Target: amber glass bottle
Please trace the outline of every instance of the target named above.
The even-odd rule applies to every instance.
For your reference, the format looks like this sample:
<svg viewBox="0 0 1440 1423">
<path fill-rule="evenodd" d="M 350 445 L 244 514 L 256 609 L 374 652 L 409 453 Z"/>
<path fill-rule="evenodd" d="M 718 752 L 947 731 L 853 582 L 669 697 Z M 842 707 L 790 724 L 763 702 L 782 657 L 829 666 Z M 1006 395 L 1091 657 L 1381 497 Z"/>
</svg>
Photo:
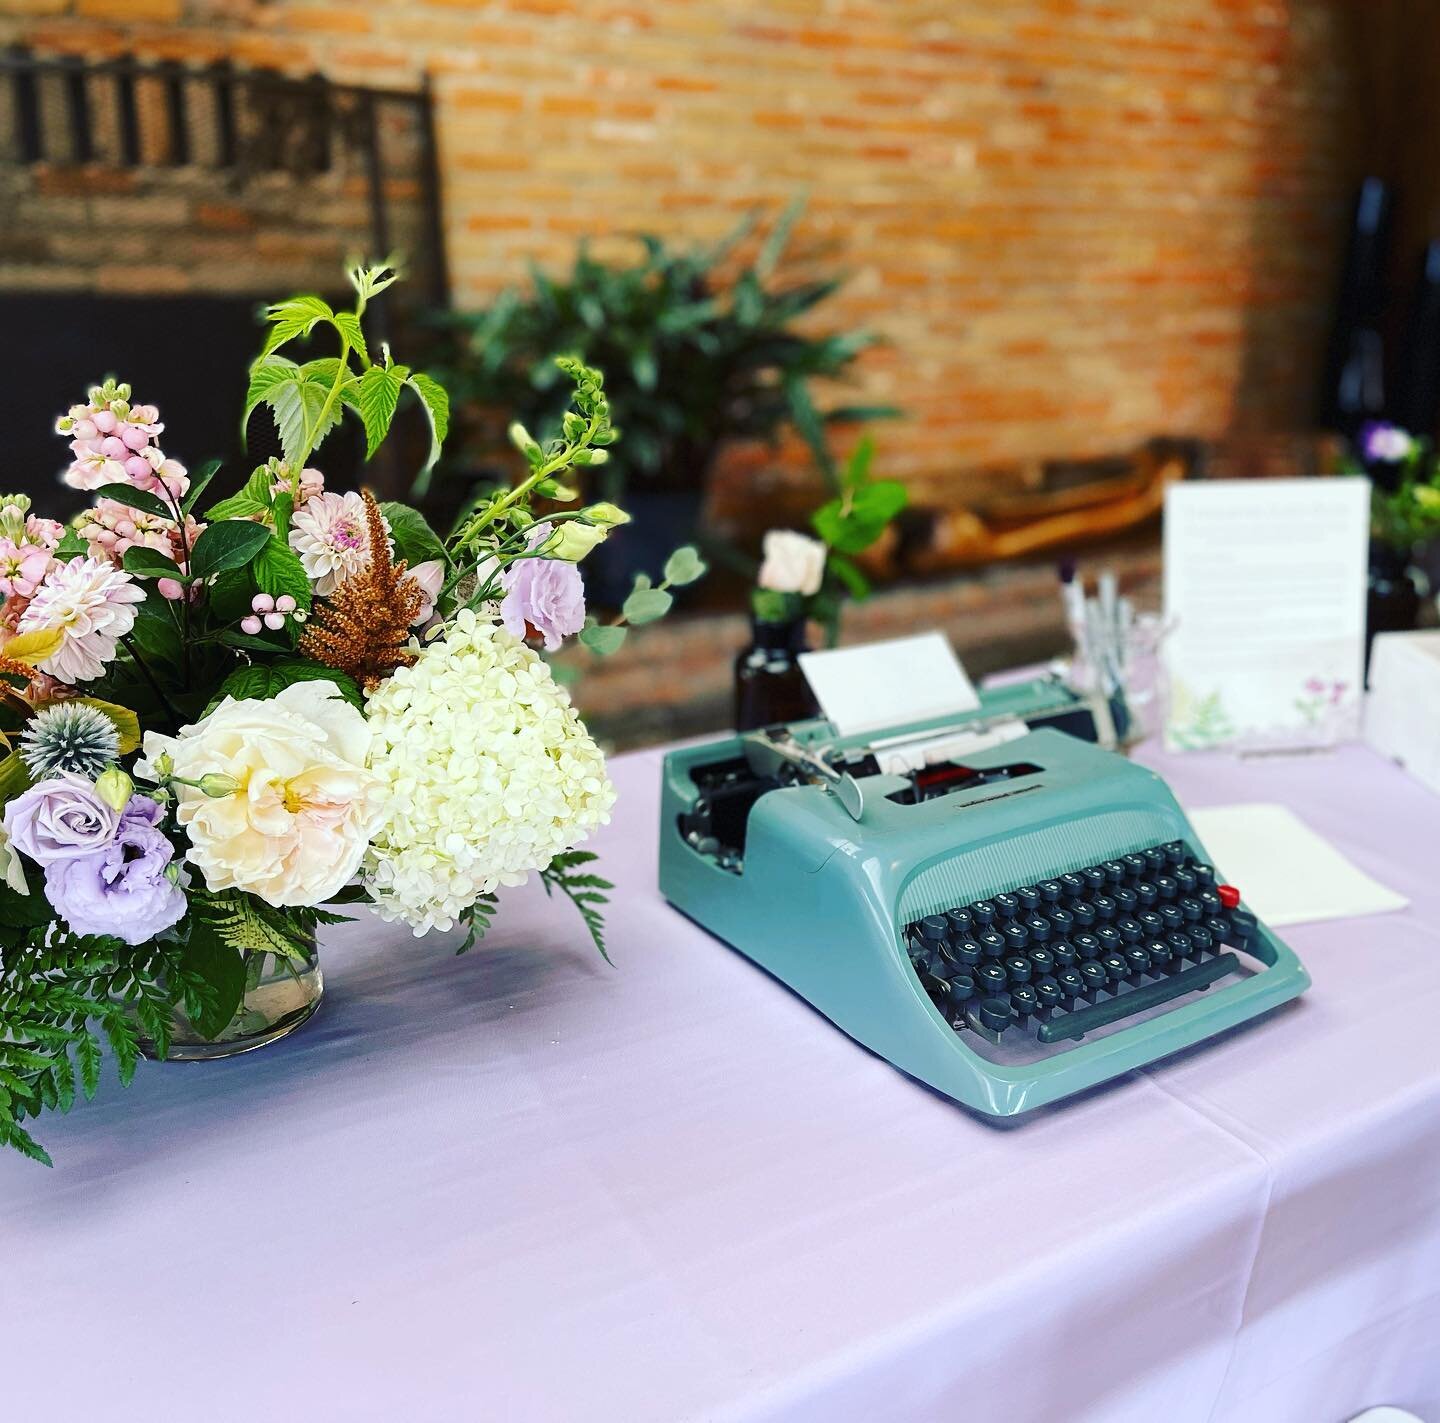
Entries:
<svg viewBox="0 0 1440 1423">
<path fill-rule="evenodd" d="M 735 661 L 735 728 L 741 731 L 818 716 L 819 709 L 799 664 L 799 654 L 808 650 L 804 617 L 784 622 L 765 621 L 753 616 L 751 644 L 740 652 Z"/>
</svg>

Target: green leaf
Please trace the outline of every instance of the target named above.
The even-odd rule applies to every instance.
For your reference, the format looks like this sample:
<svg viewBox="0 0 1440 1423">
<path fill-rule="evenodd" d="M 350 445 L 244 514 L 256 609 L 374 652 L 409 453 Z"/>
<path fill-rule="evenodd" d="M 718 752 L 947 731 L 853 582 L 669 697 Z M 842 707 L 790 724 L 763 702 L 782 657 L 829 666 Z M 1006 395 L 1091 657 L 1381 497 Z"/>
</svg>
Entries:
<svg viewBox="0 0 1440 1423">
<path fill-rule="evenodd" d="M 339 367 L 334 358 L 324 358 L 297 368 L 290 379 L 277 382 L 265 393 L 264 400 L 272 410 L 285 458 L 295 468 L 317 448 L 340 420 L 342 403 L 353 403 L 352 398 L 358 383 L 351 377 L 342 385 L 341 397 L 332 404 L 330 398 Z"/>
<path fill-rule="evenodd" d="M 347 340 L 351 348 L 357 352 L 365 361 L 369 361 L 368 350 L 359 318 L 354 312 L 342 311 L 334 314 L 332 324 Z"/>
<path fill-rule="evenodd" d="M 175 561 L 156 550 L 142 546 L 137 546 L 126 550 L 121 564 L 125 571 L 141 576 L 181 578 L 185 576 Z"/>
<path fill-rule="evenodd" d="M 793 423 L 810 450 L 817 466 L 831 490 L 839 490 L 839 484 L 834 462 L 828 446 L 823 423 L 815 406 L 803 376 L 792 374 L 785 379 L 784 390 Z"/>
<path fill-rule="evenodd" d="M 290 651 L 288 643 L 288 633 L 276 633 L 269 637 L 253 636 L 232 628 L 227 628 L 220 633 L 218 640 L 225 645 L 243 651 L 264 653 L 272 656 Z"/>
<path fill-rule="evenodd" d="M 653 588 L 636 588 L 626 599 L 621 612 L 631 625 L 639 626 L 662 618 L 669 610 L 673 602 L 673 596 L 664 590 Z"/>
<path fill-rule="evenodd" d="M 333 683 L 344 699 L 363 711 L 363 698 L 358 686 L 349 676 L 317 663 L 301 660 L 265 664 L 255 664 L 234 670 L 225 680 L 211 703 L 212 707 L 226 696 L 239 700 L 269 700 L 288 686 L 304 681 L 325 681 Z"/>
<path fill-rule="evenodd" d="M 385 367 L 376 365 L 370 367 L 361 375 L 355 404 L 366 432 L 366 458 L 370 460 L 388 433 L 408 371 L 404 366 Z"/>
<path fill-rule="evenodd" d="M 222 940 L 215 927 L 191 914 L 189 938 L 183 956 L 183 966 L 212 990 L 202 1002 L 203 1010 L 193 1024 L 204 1038 L 213 1040 L 229 1025 L 239 1006 L 245 990 L 245 965 L 241 954 Z"/>
<path fill-rule="evenodd" d="M 208 608 L 213 618 L 223 624 L 236 623 L 252 611 L 252 600 L 258 589 L 251 568 L 240 568 L 226 571 L 218 575 L 210 586 L 207 597 Z"/>
<path fill-rule="evenodd" d="M 189 489 L 182 503 L 182 512 L 187 513 L 191 512 L 215 475 L 223 465 L 220 459 L 211 459 L 202 464 L 197 470 L 191 472 Z"/>
<path fill-rule="evenodd" d="M 30 777 L 27 769 L 17 753 L 12 752 L 0 759 L 0 805 L 27 789 L 30 784 Z M 0 918 L 0 923 L 7 922 Z"/>
<path fill-rule="evenodd" d="M 281 345 L 300 336 L 307 336 L 320 320 L 333 320 L 334 315 L 328 303 L 316 295 L 295 297 L 272 305 L 266 309 L 265 319 L 274 325 L 262 349 L 262 359 Z"/>
<path fill-rule="evenodd" d="M 623 643 L 628 630 L 623 626 L 603 625 L 591 621 L 578 633 L 579 641 L 595 654 L 603 656 L 615 653 Z"/>
<path fill-rule="evenodd" d="M 250 562 L 272 537 L 271 531 L 264 525 L 245 520 L 224 520 L 209 524 L 196 541 L 192 549 L 190 566 L 193 576 L 207 578 L 225 570 L 239 568 Z"/>
<path fill-rule="evenodd" d="M 868 481 L 874 452 L 874 442 L 870 434 L 865 434 L 858 441 L 846 465 L 844 476 L 845 487 L 852 491 L 857 490 Z"/>
<path fill-rule="evenodd" d="M 389 526 L 397 557 L 406 561 L 412 570 L 419 563 L 438 559 L 449 562 L 443 543 L 419 511 L 408 505 L 396 502 L 383 502 L 381 511 Z"/>
<path fill-rule="evenodd" d="M 252 573 L 259 590 L 275 597 L 287 594 L 295 599 L 298 607 L 308 612 L 312 605 L 312 588 L 298 555 L 276 535 L 271 535 L 253 562 Z"/>
<path fill-rule="evenodd" d="M 180 664 L 184 655 L 184 645 L 170 604 L 151 589 L 143 603 L 135 605 L 136 619 L 130 636 L 147 660 L 156 660 L 170 664 Z"/>
<path fill-rule="evenodd" d="M 766 239 L 754 264 L 754 271 L 762 279 L 768 278 L 773 272 L 788 242 L 792 230 L 806 204 L 806 195 L 802 192 L 792 199 L 783 211 Z"/>
<path fill-rule="evenodd" d="M 664 580 L 673 586 L 683 586 L 693 583 L 705 575 L 707 567 L 695 547 L 687 545 L 675 550 L 665 564 L 663 574 Z"/>
<path fill-rule="evenodd" d="M 872 546 L 907 502 L 908 492 L 902 483 L 892 480 L 867 483 L 851 496 L 834 500 L 814 512 L 811 522 L 817 533 L 831 548 L 845 554 L 856 554 Z"/>
<path fill-rule="evenodd" d="M 169 521 L 174 522 L 174 515 L 169 506 L 156 495 L 148 491 L 141 490 L 127 484 L 116 483 L 103 486 L 96 492 L 99 496 L 128 506 Z"/>
<path fill-rule="evenodd" d="M 800 594 L 756 587 L 751 592 L 751 606 L 755 617 L 762 622 L 780 624 L 791 622 L 805 613 L 805 599 Z"/>
<path fill-rule="evenodd" d="M 253 471 L 240 491 L 214 505 L 207 511 L 206 518 L 212 521 L 226 519 L 250 518 L 254 516 L 268 514 L 271 508 L 271 489 L 274 483 L 274 475 L 268 466 L 262 465 Z"/>
<path fill-rule="evenodd" d="M 262 357 L 252 364 L 249 374 L 249 381 L 241 425 L 243 438 L 251 415 L 257 406 L 268 399 L 275 388 L 281 384 L 295 379 L 300 368 L 297 363 L 285 357 L 271 355 Z"/>
<path fill-rule="evenodd" d="M 846 557 L 833 551 L 827 561 L 827 571 L 833 574 L 845 587 L 850 596 L 858 600 L 866 598 L 872 589 L 868 580 L 857 566 Z"/>
<path fill-rule="evenodd" d="M 41 927 L 50 923 L 55 915 L 39 885 L 40 876 L 32 874 L 29 895 L 19 895 L 0 881 L 0 922 L 7 926 L 30 927 Z"/>
<path fill-rule="evenodd" d="M 90 544 L 73 528 L 67 527 L 55 551 L 56 560 L 67 562 L 77 557 L 86 556 L 90 553 Z"/>
<path fill-rule="evenodd" d="M 431 431 L 431 443 L 426 462 L 416 480 L 416 494 L 424 494 L 430 473 L 439 459 L 443 444 L 448 435 L 450 416 L 450 405 L 448 392 L 436 379 L 422 372 L 412 372 L 407 383 L 419 397 L 426 411 Z"/>
</svg>

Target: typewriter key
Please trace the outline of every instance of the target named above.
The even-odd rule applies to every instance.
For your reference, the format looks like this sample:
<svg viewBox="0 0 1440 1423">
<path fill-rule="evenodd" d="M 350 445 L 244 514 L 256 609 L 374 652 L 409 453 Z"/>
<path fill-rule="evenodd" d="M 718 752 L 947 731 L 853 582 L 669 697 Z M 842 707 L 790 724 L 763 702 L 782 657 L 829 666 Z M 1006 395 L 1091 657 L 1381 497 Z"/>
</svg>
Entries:
<svg viewBox="0 0 1440 1423">
<path fill-rule="evenodd" d="M 1014 891 L 1015 897 L 1019 900 L 1021 905 L 1026 912 L 1032 912 L 1039 908 L 1042 898 L 1039 889 L 1033 886 L 1022 886 Z"/>
<path fill-rule="evenodd" d="M 997 961 L 987 960 L 976 968 L 973 973 L 973 980 L 978 991 L 991 995 L 1004 991 L 1008 983 L 1008 978 L 1005 968 Z"/>
<path fill-rule="evenodd" d="M 1014 954 L 1007 957 L 1003 962 L 1008 982 L 1013 985 L 1028 982 L 1032 974 L 1032 967 L 1029 958 L 1022 954 Z"/>
<path fill-rule="evenodd" d="M 998 957 L 1006 951 L 1007 946 L 1005 936 L 992 928 L 977 936 L 977 941 L 981 946 L 984 953 L 990 957 Z"/>
<path fill-rule="evenodd" d="M 1014 950 L 1020 950 L 1026 947 L 1030 940 L 1030 932 L 1023 922 L 1011 921 L 1006 923 L 1002 932 L 1007 948 Z"/>
</svg>

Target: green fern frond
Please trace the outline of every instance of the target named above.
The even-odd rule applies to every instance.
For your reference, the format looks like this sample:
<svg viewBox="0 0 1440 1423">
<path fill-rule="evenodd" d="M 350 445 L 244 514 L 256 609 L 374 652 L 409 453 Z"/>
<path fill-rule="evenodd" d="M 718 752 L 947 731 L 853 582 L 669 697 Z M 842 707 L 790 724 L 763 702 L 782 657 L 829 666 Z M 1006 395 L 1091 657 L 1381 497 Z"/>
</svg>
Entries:
<svg viewBox="0 0 1440 1423">
<path fill-rule="evenodd" d="M 548 896 L 556 889 L 566 895 L 576 907 L 597 949 L 607 964 L 613 964 L 607 952 L 601 907 L 608 903 L 607 891 L 614 890 L 612 883 L 595 874 L 578 872 L 582 866 L 594 863 L 599 858 L 594 852 L 573 850 L 554 858 L 540 876 Z"/>
</svg>

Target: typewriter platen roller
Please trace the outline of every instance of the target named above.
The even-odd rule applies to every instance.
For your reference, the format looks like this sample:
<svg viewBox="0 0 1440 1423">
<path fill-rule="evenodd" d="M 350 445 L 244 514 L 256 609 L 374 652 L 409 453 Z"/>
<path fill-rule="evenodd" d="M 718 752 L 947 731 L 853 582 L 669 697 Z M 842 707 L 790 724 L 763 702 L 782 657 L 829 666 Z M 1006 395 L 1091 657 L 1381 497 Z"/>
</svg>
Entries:
<svg viewBox="0 0 1440 1423">
<path fill-rule="evenodd" d="M 660 869 L 662 890 L 676 906 L 784 981 L 851 1036 L 931 1086 L 984 1113 L 1007 1116 L 1050 1102 L 1203 1040 L 1298 996 L 1309 982 L 1296 956 L 1250 913 L 1216 868 L 1158 775 L 1049 725 L 1040 711 L 1031 730 L 1016 705 L 1074 715 L 1076 702 L 1061 710 L 1055 685 L 1044 681 L 1006 689 L 1009 706 L 989 702 L 961 721 L 895 729 L 883 736 L 840 738 L 821 720 L 672 752 L 665 762 Z M 1094 720 L 1070 727 L 1094 734 Z"/>
</svg>

